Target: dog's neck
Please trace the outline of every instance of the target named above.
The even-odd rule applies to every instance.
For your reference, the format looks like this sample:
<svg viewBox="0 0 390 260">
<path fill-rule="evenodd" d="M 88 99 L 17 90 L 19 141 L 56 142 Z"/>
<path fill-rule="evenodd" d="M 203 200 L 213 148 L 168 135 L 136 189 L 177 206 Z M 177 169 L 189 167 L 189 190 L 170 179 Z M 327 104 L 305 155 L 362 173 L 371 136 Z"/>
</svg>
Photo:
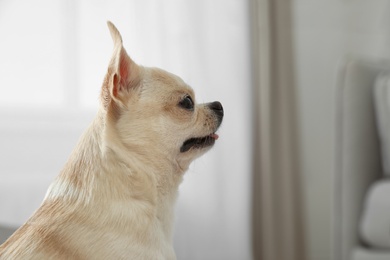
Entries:
<svg viewBox="0 0 390 260">
<path fill-rule="evenodd" d="M 83 136 L 70 158 L 59 177 L 53 184 L 46 197 L 48 199 L 57 197 L 66 197 L 76 203 L 89 204 L 94 204 L 94 201 L 105 201 L 107 206 L 126 197 L 130 203 L 146 203 L 155 216 L 161 223 L 167 238 L 172 239 L 172 233 L 174 205 L 176 200 L 178 187 L 182 179 L 182 174 L 173 163 L 161 161 L 156 162 L 151 159 L 149 161 L 135 152 L 116 144 L 114 145 L 106 143 L 107 134 L 113 134 L 106 131 L 108 126 L 103 123 L 101 116 L 98 116 Z M 104 189 L 110 190 L 110 192 L 104 192 Z M 102 190 L 95 190 L 97 186 Z M 99 185 L 95 184 L 99 181 Z"/>
</svg>

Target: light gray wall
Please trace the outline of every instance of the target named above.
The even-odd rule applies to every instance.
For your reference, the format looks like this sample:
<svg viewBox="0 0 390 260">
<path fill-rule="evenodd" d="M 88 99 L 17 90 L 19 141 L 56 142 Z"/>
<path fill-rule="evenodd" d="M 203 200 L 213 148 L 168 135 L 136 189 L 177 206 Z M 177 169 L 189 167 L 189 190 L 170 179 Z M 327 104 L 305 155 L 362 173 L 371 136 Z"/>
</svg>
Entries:
<svg viewBox="0 0 390 260">
<path fill-rule="evenodd" d="M 338 66 L 345 59 L 349 57 L 363 57 L 371 60 L 382 59 L 390 59 L 390 0 L 367 1 L 359 0 L 324 0 L 320 1 L 294 0 L 293 5 L 296 72 L 299 95 L 300 129 L 300 135 L 302 154 L 302 168 L 305 181 L 305 193 L 307 240 L 310 260 L 331 260 L 332 240 L 332 226 L 334 179 L 334 163 L 335 95 L 335 79 Z"/>
</svg>

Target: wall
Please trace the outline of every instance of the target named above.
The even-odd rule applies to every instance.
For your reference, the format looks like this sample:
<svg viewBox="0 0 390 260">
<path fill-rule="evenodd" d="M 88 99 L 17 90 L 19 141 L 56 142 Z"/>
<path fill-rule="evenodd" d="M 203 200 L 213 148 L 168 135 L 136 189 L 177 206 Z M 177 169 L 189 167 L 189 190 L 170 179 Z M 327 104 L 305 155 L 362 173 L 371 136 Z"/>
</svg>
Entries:
<svg viewBox="0 0 390 260">
<path fill-rule="evenodd" d="M 332 241 L 333 187 L 334 167 L 335 93 L 335 78 L 339 64 L 348 57 L 361 57 L 369 59 L 390 59 L 390 1 L 386 0 L 367 1 L 359 0 L 325 0 L 321 1 L 295 0 L 293 4 L 296 73 L 299 99 L 300 127 L 300 135 L 302 154 L 302 168 L 305 181 L 305 193 L 307 238 L 310 260 L 331 260 Z"/>
</svg>

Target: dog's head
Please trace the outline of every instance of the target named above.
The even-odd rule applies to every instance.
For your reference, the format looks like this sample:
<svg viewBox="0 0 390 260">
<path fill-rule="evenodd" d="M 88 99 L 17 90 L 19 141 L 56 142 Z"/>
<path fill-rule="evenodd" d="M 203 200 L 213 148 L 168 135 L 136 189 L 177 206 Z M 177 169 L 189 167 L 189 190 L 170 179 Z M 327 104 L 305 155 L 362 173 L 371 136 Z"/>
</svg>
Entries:
<svg viewBox="0 0 390 260">
<path fill-rule="evenodd" d="M 221 124 L 224 112 L 220 102 L 215 102 L 203 104 L 197 104 L 193 90 L 179 77 L 160 69 L 143 67 L 136 64 L 128 55 L 122 45 L 122 37 L 114 25 L 108 21 L 109 28 L 114 42 L 114 52 L 103 85 L 101 95 L 101 103 L 106 116 L 106 126 L 111 129 L 108 138 L 109 145 L 118 145 L 134 154 L 142 155 L 146 160 L 159 162 L 163 160 L 177 165 L 181 171 L 186 170 L 191 161 L 211 148 L 218 138 L 216 132 Z"/>
</svg>

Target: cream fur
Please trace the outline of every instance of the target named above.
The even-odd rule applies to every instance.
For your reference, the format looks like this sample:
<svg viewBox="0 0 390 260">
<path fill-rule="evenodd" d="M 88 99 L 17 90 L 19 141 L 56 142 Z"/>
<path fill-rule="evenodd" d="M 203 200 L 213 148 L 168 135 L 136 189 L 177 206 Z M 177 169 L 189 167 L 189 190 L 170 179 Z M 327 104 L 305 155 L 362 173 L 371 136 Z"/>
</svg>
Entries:
<svg viewBox="0 0 390 260">
<path fill-rule="evenodd" d="M 122 37 L 113 24 L 107 22 L 114 42 L 114 52 L 101 90 L 101 107 L 95 119 L 81 138 L 61 173 L 51 185 L 41 206 L 26 223 L 11 236 L 0 248 L 0 259 L 176 259 L 172 244 L 173 214 L 177 191 L 183 175 L 192 160 L 206 152 L 212 146 L 194 147 L 185 152 L 180 152 L 180 148 L 188 138 L 208 136 L 217 139 L 214 134 L 222 121 L 210 104 L 197 104 L 192 111 L 182 108 L 178 104 L 187 95 L 194 99 L 193 90 L 178 77 L 160 69 L 139 66 L 130 59 L 122 45 Z"/>
</svg>

